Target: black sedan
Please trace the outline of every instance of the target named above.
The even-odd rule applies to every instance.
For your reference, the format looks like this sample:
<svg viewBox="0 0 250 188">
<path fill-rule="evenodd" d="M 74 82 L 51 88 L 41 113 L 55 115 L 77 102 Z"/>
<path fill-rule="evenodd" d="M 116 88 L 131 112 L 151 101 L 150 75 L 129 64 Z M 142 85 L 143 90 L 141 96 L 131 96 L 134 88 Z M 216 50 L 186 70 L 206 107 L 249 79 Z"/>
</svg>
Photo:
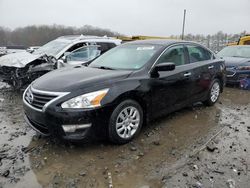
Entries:
<svg viewBox="0 0 250 188">
<path fill-rule="evenodd" d="M 241 80 L 248 78 L 250 78 L 250 45 L 236 45 L 234 46 L 230 46 L 226 47 L 219 52 L 218 55 L 218 56 L 223 57 L 224 61 L 225 60 L 227 79 L 227 83 L 230 84 L 239 84 Z"/>
<path fill-rule="evenodd" d="M 223 89 L 225 76 L 225 69 L 224 60 L 216 58 L 213 52 L 202 46 L 193 42 L 162 40 L 144 40 L 124 44 L 107 52 L 95 60 L 87 67 L 83 66 L 79 66 L 69 69 L 62 69 L 46 74 L 32 83 L 25 91 L 23 97 L 25 116 L 27 123 L 37 131 L 45 135 L 57 135 L 65 139 L 74 140 L 82 140 L 90 137 L 94 135 L 107 135 L 112 142 L 119 144 L 127 143 L 139 134 L 142 125 L 152 119 L 177 110 L 198 101 L 201 101 L 208 105 L 213 105 L 218 100 L 219 96 Z"/>
</svg>

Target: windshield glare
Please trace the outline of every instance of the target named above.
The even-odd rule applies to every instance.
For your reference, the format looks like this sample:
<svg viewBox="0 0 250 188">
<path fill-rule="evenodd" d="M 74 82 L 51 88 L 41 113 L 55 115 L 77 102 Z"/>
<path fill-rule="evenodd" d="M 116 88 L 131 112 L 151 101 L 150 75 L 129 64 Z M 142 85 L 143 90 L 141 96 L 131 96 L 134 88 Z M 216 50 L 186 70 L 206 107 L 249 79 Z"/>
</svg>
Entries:
<svg viewBox="0 0 250 188">
<path fill-rule="evenodd" d="M 62 50 L 68 45 L 72 42 L 68 40 L 57 39 L 55 40 L 54 40 L 44 45 L 32 53 L 35 54 L 45 54 L 50 56 L 54 56 L 54 57 Z"/>
<path fill-rule="evenodd" d="M 227 47 L 221 50 L 218 54 L 220 57 L 237 57 L 250 58 L 250 47 L 244 46 L 229 46 L 231 47 Z"/>
<path fill-rule="evenodd" d="M 155 45 L 137 45 L 132 44 L 128 45 L 123 45 L 112 49 L 107 52 L 92 62 L 89 66 L 90 67 L 101 67 L 101 66 L 110 68 L 115 69 L 131 69 L 133 70 L 142 68 L 150 59 L 156 52 L 160 47 L 161 46 Z"/>
</svg>

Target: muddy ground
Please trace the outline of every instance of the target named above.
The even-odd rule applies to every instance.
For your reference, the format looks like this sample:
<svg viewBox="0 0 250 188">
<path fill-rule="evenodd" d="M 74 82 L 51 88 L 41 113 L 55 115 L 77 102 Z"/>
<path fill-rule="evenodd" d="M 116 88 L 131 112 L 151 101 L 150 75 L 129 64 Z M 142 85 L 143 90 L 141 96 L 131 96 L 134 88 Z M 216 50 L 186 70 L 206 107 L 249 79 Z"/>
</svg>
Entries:
<svg viewBox="0 0 250 188">
<path fill-rule="evenodd" d="M 107 142 L 97 142 L 79 145 L 75 145 L 60 142 L 54 139 L 43 138 L 38 135 L 25 124 L 23 117 L 21 95 L 3 86 L 0 91 L 0 187 L 94 187 L 135 188 L 208 187 L 249 187 L 250 181 L 250 92 L 232 88 L 226 88 L 218 103 L 212 107 L 206 107 L 201 104 L 197 104 L 155 121 L 143 129 L 139 137 L 129 144 L 121 146 L 113 145 Z"/>
</svg>

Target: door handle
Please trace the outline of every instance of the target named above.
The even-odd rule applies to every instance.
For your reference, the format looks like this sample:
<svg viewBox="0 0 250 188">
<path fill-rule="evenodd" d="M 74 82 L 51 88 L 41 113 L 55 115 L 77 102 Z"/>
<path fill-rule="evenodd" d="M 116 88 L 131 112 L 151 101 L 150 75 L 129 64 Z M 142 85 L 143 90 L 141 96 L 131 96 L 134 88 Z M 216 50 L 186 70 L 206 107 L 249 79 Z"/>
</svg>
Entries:
<svg viewBox="0 0 250 188">
<path fill-rule="evenodd" d="M 188 72 L 184 74 L 184 77 L 188 77 L 192 75 L 192 73 L 190 72 Z"/>
<path fill-rule="evenodd" d="M 207 69 L 213 69 L 215 67 L 212 65 L 207 67 L 209 68 Z"/>
</svg>

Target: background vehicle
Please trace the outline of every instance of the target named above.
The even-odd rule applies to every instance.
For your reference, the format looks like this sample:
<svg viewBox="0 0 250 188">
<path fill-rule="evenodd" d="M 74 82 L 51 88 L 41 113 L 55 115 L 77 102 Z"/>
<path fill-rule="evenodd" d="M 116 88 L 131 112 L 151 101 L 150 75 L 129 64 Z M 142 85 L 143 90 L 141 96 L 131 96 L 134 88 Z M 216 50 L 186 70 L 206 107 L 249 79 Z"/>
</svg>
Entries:
<svg viewBox="0 0 250 188">
<path fill-rule="evenodd" d="M 214 53 L 202 46 L 196 43 L 180 41 L 160 40 L 148 40 L 126 43 L 111 50 L 96 59 L 87 67 L 76 67 L 68 69 L 62 69 L 54 71 L 38 79 L 29 86 L 24 93 L 23 99 L 26 122 L 37 131 L 45 135 L 57 135 L 65 139 L 76 140 L 82 140 L 99 132 L 103 135 L 107 134 L 112 142 L 120 144 L 127 143 L 139 134 L 141 128 L 144 122 L 171 112 L 198 101 L 204 102 L 208 105 L 213 105 L 218 99 L 224 85 L 225 71 L 224 60 L 215 57 Z"/>
<path fill-rule="evenodd" d="M 7 45 L 9 46 L 1 47 L 0 48 L 0 56 L 1 56 L 14 53 L 23 52 L 25 51 L 26 47 L 21 45 Z"/>
<path fill-rule="evenodd" d="M 136 36 L 130 36 L 132 37 L 126 36 L 120 36 L 115 38 L 122 40 L 124 42 L 128 42 L 138 40 L 142 40 L 157 39 L 177 39 L 175 38 L 168 37 L 152 36 L 145 36 L 140 35 Z"/>
<path fill-rule="evenodd" d="M 235 84 L 239 84 L 241 80 L 246 78 L 250 78 L 250 45 L 237 45 L 233 46 L 230 46 L 226 47 L 220 51 L 217 55 L 224 58 L 225 60 L 227 79 L 227 83 Z"/>
<path fill-rule="evenodd" d="M 8 54 L 23 52 L 25 51 L 27 47 L 22 45 L 8 45 L 7 47 L 6 45 L 7 53 Z"/>
<path fill-rule="evenodd" d="M 5 47 L 0 47 L 0 57 L 7 54 L 7 48 Z"/>
<path fill-rule="evenodd" d="M 232 42 L 227 44 L 228 46 L 237 45 L 250 45 L 250 35 L 247 35 L 240 37 L 238 41 L 236 42 Z"/>
<path fill-rule="evenodd" d="M 40 47 L 41 46 L 31 46 L 27 48 L 26 51 L 30 53 L 32 53 Z"/>
<path fill-rule="evenodd" d="M 32 53 L 26 52 L 11 54 L 0 57 L 0 77 L 4 81 L 12 85 L 17 89 L 22 87 L 44 74 L 61 66 L 57 66 L 57 60 L 62 59 L 66 59 L 66 56 L 70 54 L 72 57 L 74 53 L 78 53 L 78 63 L 85 63 L 86 58 L 84 54 L 82 58 L 81 56 L 84 53 L 79 53 L 76 50 L 83 47 L 91 45 L 99 45 L 99 50 L 103 53 L 112 48 L 120 44 L 121 40 L 111 38 L 107 37 L 87 36 L 79 35 L 81 36 L 66 36 L 60 37 L 46 44 L 38 49 Z M 101 53 L 96 53 L 97 56 Z M 96 57 L 90 56 L 94 59 Z"/>
</svg>

